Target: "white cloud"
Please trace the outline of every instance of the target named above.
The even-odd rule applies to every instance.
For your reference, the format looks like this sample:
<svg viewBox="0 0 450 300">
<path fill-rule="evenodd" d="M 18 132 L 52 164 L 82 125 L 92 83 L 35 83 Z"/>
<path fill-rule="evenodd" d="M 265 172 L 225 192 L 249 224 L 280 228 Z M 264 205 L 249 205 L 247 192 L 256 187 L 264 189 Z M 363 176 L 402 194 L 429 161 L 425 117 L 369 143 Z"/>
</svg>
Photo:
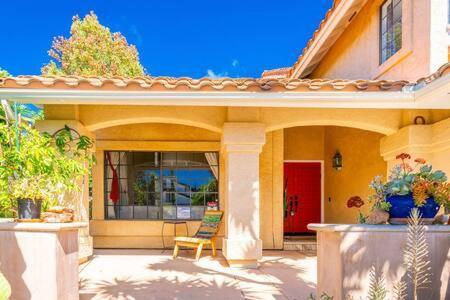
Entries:
<svg viewBox="0 0 450 300">
<path fill-rule="evenodd" d="M 136 39 L 136 43 L 137 45 L 141 45 L 143 41 L 143 38 L 140 32 L 136 26 L 137 25 L 131 24 L 129 28 L 129 29 L 131 33 Z"/>
<path fill-rule="evenodd" d="M 233 67 L 237 67 L 239 64 L 239 60 L 235 59 L 233 59 L 231 64 L 232 64 Z"/>
<path fill-rule="evenodd" d="M 228 73 L 227 72 L 219 73 L 215 73 L 213 70 L 209 69 L 207 71 L 207 77 L 214 79 L 216 79 L 226 77 L 228 76 Z"/>
</svg>

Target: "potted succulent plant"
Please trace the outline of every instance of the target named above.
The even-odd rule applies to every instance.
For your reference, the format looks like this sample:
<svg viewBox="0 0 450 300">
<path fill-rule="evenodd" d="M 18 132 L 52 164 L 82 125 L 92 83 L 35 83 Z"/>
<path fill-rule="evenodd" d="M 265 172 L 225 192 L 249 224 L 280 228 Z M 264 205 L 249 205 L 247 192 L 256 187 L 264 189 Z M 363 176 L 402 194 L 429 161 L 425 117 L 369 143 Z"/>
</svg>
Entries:
<svg viewBox="0 0 450 300">
<path fill-rule="evenodd" d="M 402 161 L 392 169 L 387 182 L 383 183 L 380 176 L 375 177 L 370 186 L 376 193 L 371 196 L 371 200 L 375 200 L 374 206 L 389 212 L 391 224 L 406 224 L 407 218 L 413 208 L 417 208 L 422 216 L 424 222 L 431 223 L 442 205 L 447 208 L 450 206 L 450 185 L 447 181 L 447 177 L 445 173 L 439 170 L 434 171 L 431 165 L 427 165 L 424 159 L 418 158 L 414 160 L 415 166 L 410 165 L 411 156 L 405 152 L 395 157 Z"/>
<path fill-rule="evenodd" d="M 2 210 L 8 209 L 14 211 L 19 220 L 40 220 L 40 211 L 54 205 L 67 193 L 78 189 L 77 180 L 88 171 L 89 161 L 87 149 L 93 144 L 87 137 L 81 136 L 73 138 L 73 129 L 66 126 L 55 135 L 43 134 L 33 128 L 28 124 L 18 122 L 0 124 L 0 206 Z M 70 148 L 72 144 L 76 145 L 75 149 Z"/>
</svg>

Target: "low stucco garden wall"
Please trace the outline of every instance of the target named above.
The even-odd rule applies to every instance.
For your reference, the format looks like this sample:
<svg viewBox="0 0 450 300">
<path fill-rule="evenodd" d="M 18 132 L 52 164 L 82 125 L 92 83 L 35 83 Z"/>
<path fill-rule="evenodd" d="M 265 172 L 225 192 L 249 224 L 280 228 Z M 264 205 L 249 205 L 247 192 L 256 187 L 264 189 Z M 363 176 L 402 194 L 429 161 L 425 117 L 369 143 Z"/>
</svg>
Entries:
<svg viewBox="0 0 450 300">
<path fill-rule="evenodd" d="M 403 251 L 406 245 L 407 225 L 353 225 L 311 224 L 307 227 L 317 232 L 318 279 L 317 296 L 326 293 L 337 300 L 346 299 L 347 296 L 351 296 L 355 299 L 366 299 L 369 291 L 369 277 L 370 269 L 374 266 L 379 274 L 384 274 L 388 299 L 392 298 L 393 285 L 401 279 L 407 282 L 408 280 L 403 263 Z M 425 226 L 425 235 L 429 250 L 429 256 L 431 271 L 431 282 L 426 289 L 420 290 L 418 299 L 443 300 L 450 298 L 450 226 L 444 225 Z M 412 295 L 410 289 L 407 294 Z"/>
</svg>

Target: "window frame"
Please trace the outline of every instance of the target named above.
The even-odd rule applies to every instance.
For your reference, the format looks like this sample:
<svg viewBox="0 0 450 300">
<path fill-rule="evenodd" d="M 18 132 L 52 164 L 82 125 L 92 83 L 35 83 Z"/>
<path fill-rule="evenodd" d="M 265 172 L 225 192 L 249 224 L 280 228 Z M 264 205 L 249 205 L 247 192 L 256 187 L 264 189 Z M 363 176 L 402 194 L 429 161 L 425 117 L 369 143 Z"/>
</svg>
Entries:
<svg viewBox="0 0 450 300">
<path fill-rule="evenodd" d="M 395 0 L 384 0 L 381 4 L 379 8 L 379 66 L 381 66 L 387 62 L 404 48 L 403 36 L 404 34 L 403 22 L 404 18 L 403 5 L 404 0 L 400 0 L 394 7 Z M 383 41 L 384 43 L 383 34 L 385 33 L 387 34 L 392 29 L 392 41 L 389 43 L 395 43 L 395 39 L 394 28 L 396 23 L 394 19 L 394 8 L 399 5 L 400 7 L 400 30 L 401 28 L 400 37 L 400 47 L 394 52 L 393 52 L 383 60 L 383 50 L 387 49 L 388 45 L 387 40 L 384 49 L 383 46 Z M 392 24 L 390 28 L 388 25 L 388 15 L 386 15 L 386 29 L 383 33 L 383 21 L 384 17 L 383 12 L 383 8 L 387 2 L 390 2 L 392 6 L 391 16 L 392 20 Z"/>
<path fill-rule="evenodd" d="M 184 219 L 178 218 L 178 209 L 179 205 L 175 204 L 170 206 L 175 208 L 175 218 L 164 218 L 164 203 L 164 195 L 168 193 L 176 196 L 177 192 L 165 191 L 164 186 L 164 172 L 168 170 L 189 170 L 207 168 L 203 167 L 199 168 L 195 165 L 181 166 L 178 163 L 178 157 L 179 153 L 200 154 L 215 153 L 217 158 L 217 166 L 213 165 L 217 170 L 220 175 L 220 153 L 217 151 L 154 151 L 150 150 L 146 151 L 135 150 L 103 150 L 104 161 L 103 168 L 104 173 L 103 178 L 104 191 L 103 189 L 104 216 L 104 220 L 125 221 L 196 221 L 201 220 L 202 217 Z M 127 163 L 123 165 L 121 156 L 122 152 L 128 154 L 133 153 L 158 153 L 159 159 L 159 165 L 153 169 L 158 170 L 159 176 L 159 192 L 149 192 L 159 194 L 159 218 L 149 218 L 149 208 L 158 206 L 149 205 L 148 198 L 145 205 L 140 206 L 136 205 L 136 200 L 134 194 L 129 191 L 126 192 L 129 200 L 127 200 L 133 204 L 123 205 L 120 204 L 122 192 L 122 185 L 120 184 L 124 177 L 120 174 L 122 166 L 131 166 Z M 120 207 L 118 217 L 112 218 L 109 217 L 109 207 L 115 208 L 116 205 L 110 205 L 108 181 L 112 179 L 108 177 L 108 169 L 110 168 L 108 164 L 107 153 L 119 153 L 119 164 L 116 166 L 119 183 L 119 201 L 117 207 L 125 206 L 126 207 L 131 207 L 132 211 L 132 218 L 120 218 Z M 217 208 L 220 209 L 220 176 L 218 174 L 216 192 L 197 192 L 189 191 L 190 204 L 185 207 L 196 207 L 197 205 L 192 206 L 192 194 L 203 194 L 203 206 L 198 205 L 198 207 L 203 207 L 203 211 L 206 211 L 208 207 L 207 202 L 207 196 L 213 195 L 217 202 Z M 165 165 L 163 161 L 163 156 L 168 153 L 174 153 L 176 157 L 175 165 Z M 147 207 L 146 218 L 135 218 L 135 207 Z M 129 179 L 127 175 L 127 184 Z M 134 163 L 134 155 L 133 160 Z"/>
</svg>

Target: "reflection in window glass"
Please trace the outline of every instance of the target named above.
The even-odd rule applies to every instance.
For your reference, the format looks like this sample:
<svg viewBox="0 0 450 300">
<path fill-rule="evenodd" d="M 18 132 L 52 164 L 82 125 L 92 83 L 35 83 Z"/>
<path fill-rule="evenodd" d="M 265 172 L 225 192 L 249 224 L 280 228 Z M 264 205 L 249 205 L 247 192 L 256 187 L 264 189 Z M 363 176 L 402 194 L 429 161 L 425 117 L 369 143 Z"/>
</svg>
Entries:
<svg viewBox="0 0 450 300">
<path fill-rule="evenodd" d="M 401 49 L 402 45 L 402 0 L 386 0 L 382 5 L 380 11 L 380 64 L 384 62 Z"/>
<path fill-rule="evenodd" d="M 219 169 L 218 154 L 214 152 L 141 152 L 107 151 L 105 155 L 105 214 L 108 219 L 152 219 L 156 220 L 165 219 L 201 219 L 205 209 L 218 209 L 218 181 Z"/>
</svg>

